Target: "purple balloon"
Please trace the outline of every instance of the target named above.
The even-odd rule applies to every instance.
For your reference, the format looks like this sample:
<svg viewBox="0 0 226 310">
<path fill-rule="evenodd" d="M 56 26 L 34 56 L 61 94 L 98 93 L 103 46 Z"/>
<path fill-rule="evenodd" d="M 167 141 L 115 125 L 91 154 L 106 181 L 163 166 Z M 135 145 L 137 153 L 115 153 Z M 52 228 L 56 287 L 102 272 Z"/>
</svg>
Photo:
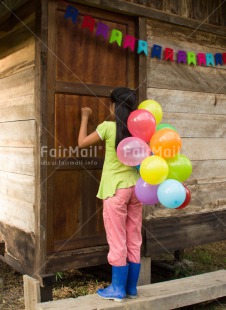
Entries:
<svg viewBox="0 0 226 310">
<path fill-rule="evenodd" d="M 149 204 L 151 205 L 159 203 L 159 198 L 158 200 L 157 192 L 159 185 L 153 185 L 146 183 L 141 177 L 137 182 L 135 186 L 135 194 L 139 201 L 143 203 L 144 204 Z"/>
<path fill-rule="evenodd" d="M 149 156 L 150 156 L 151 150 L 148 144 L 141 139 L 136 137 L 129 137 L 124 139 L 118 144 L 117 151 L 117 155 L 119 160 L 124 164 L 130 166 L 135 166 L 140 165 L 143 160 L 144 159 Z"/>
</svg>

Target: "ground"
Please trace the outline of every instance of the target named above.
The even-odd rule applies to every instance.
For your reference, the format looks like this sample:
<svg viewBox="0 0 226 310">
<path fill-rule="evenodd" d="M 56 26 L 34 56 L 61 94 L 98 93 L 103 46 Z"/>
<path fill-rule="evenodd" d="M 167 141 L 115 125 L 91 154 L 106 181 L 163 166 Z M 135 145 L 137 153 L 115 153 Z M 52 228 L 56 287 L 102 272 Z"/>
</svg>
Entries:
<svg viewBox="0 0 226 310">
<path fill-rule="evenodd" d="M 176 264 L 168 254 L 153 259 L 164 262 L 173 266 L 174 272 L 171 278 L 188 276 L 192 275 L 226 268 L 226 241 L 192 248 L 185 251 L 185 264 Z M 66 273 L 57 273 L 57 282 L 53 289 L 54 299 L 59 299 L 73 297 L 75 298 L 83 295 L 95 293 L 98 288 L 103 287 L 109 284 L 109 273 L 99 272 L 97 268 L 85 268 L 87 269 L 76 270 L 72 270 Z M 11 268 L 0 261 L 0 278 L 2 278 L 4 283 L 2 292 L 0 290 L 0 309 L 9 310 L 24 310 L 23 285 L 22 276 Z M 218 310 L 226 309 L 226 298 L 224 298 L 219 300 L 198 305 L 182 308 L 180 309 L 198 310 L 202 309 L 211 310 Z M 169 277 L 166 279 L 161 280 L 168 280 Z"/>
</svg>

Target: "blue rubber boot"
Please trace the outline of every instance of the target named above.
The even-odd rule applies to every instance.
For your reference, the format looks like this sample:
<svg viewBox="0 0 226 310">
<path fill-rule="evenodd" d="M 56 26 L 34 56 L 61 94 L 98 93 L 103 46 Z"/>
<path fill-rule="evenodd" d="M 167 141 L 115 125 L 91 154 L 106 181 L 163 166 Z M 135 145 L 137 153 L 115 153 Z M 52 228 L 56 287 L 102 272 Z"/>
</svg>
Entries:
<svg viewBox="0 0 226 310">
<path fill-rule="evenodd" d="M 125 291 L 128 272 L 128 265 L 126 266 L 112 266 L 112 281 L 111 285 L 104 289 L 100 289 L 96 292 L 100 297 L 104 299 L 108 299 L 120 302 L 126 297 L 126 289 Z"/>
<path fill-rule="evenodd" d="M 137 284 L 139 276 L 141 264 L 139 263 L 128 262 L 129 266 L 127 281 L 126 288 L 126 293 L 128 298 L 137 298 Z"/>
</svg>

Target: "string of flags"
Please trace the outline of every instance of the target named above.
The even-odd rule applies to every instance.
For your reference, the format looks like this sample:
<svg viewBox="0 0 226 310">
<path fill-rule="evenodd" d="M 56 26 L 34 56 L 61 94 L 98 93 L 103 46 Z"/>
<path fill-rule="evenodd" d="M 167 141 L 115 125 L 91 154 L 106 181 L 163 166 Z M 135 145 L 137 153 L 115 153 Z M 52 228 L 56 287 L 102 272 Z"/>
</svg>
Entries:
<svg viewBox="0 0 226 310">
<path fill-rule="evenodd" d="M 98 38 L 98 36 L 103 37 L 104 40 L 109 42 L 110 44 L 115 43 L 119 46 L 125 49 L 129 49 L 133 52 L 137 51 L 137 54 L 143 54 L 148 56 L 148 42 L 144 40 L 138 39 L 131 35 L 127 34 L 123 34 L 120 30 L 116 29 L 110 29 L 108 25 L 100 21 L 96 22 L 94 18 L 89 15 L 84 15 L 81 26 L 83 29 L 88 28 L 92 34 L 95 30 L 95 34 Z M 178 64 L 179 63 L 190 65 L 209 66 L 226 65 L 226 53 L 196 53 L 191 51 L 185 52 L 187 51 L 180 50 L 176 53 L 174 49 L 167 47 L 163 48 L 161 45 L 153 44 L 150 53 L 150 57 L 153 58 L 162 59 L 170 61 L 174 61 L 174 58 Z M 74 6 L 69 5 L 66 10 L 64 17 L 66 19 L 71 19 L 75 25 L 79 15 L 79 11 Z"/>
</svg>

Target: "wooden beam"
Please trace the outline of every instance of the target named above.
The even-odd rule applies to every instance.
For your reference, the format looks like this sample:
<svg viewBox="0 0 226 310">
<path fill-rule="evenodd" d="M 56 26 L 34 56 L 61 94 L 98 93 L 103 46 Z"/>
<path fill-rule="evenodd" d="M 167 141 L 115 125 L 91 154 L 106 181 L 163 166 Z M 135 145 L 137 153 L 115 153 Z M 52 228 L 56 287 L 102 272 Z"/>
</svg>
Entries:
<svg viewBox="0 0 226 310">
<path fill-rule="evenodd" d="M 47 145 L 47 103 L 47 60 L 48 48 L 47 50 L 48 42 L 48 1 L 38 1 L 36 11 L 36 33 L 39 38 L 36 42 L 35 53 L 35 59 L 36 77 L 35 82 L 36 86 L 35 99 L 35 112 L 37 124 L 37 138 L 35 141 L 35 156 L 36 160 L 35 169 L 35 182 L 36 184 L 35 199 L 35 260 L 34 264 L 35 276 L 38 278 L 40 274 L 45 274 L 45 268 L 47 245 L 46 246 L 47 234 L 47 181 L 47 165 L 42 165 L 41 161 L 47 160 L 41 157 L 41 148 L 43 145 Z"/>
<path fill-rule="evenodd" d="M 121 0 L 113 0 L 115 1 L 109 0 L 71 0 L 71 2 L 95 7 L 103 9 L 117 12 L 122 14 L 135 16 L 144 17 L 151 19 L 154 19 L 174 24 L 186 27 L 193 29 L 198 29 L 210 33 L 216 34 L 222 36 L 226 36 L 226 28 L 224 27 L 215 26 L 204 23 L 202 25 L 200 21 L 182 17 L 170 13 L 164 12 L 151 8 L 142 5 L 131 3 Z"/>
<path fill-rule="evenodd" d="M 105 246 L 100 246 L 96 247 L 80 249 L 71 251 L 60 252 L 52 253 L 54 254 L 49 254 L 46 266 L 46 271 L 49 273 L 53 273 L 61 271 L 80 268 L 94 266 L 107 263 L 107 258 L 108 246 L 104 245 Z"/>
<path fill-rule="evenodd" d="M 24 296 L 25 306 L 25 310 L 28 310 L 35 309 L 36 304 L 41 302 L 41 296 L 40 289 L 40 285 L 38 281 L 26 275 L 23 276 L 24 290 Z"/>
<path fill-rule="evenodd" d="M 147 219 L 143 221 L 146 233 L 146 256 L 150 256 L 165 253 L 171 253 L 177 250 L 185 249 L 194 246 L 220 241 L 226 239 L 226 228 L 225 224 L 226 220 L 226 210 L 221 210 L 221 211 L 190 214 L 184 216 L 178 215 L 178 216 Z"/>
<path fill-rule="evenodd" d="M 56 83 L 56 92 L 58 93 L 65 94 L 63 93 L 70 94 L 83 95 L 92 96 L 109 97 L 110 91 L 115 87 L 107 86 L 90 85 L 90 83 L 88 87 L 86 84 L 77 83 L 57 82 Z"/>
</svg>

